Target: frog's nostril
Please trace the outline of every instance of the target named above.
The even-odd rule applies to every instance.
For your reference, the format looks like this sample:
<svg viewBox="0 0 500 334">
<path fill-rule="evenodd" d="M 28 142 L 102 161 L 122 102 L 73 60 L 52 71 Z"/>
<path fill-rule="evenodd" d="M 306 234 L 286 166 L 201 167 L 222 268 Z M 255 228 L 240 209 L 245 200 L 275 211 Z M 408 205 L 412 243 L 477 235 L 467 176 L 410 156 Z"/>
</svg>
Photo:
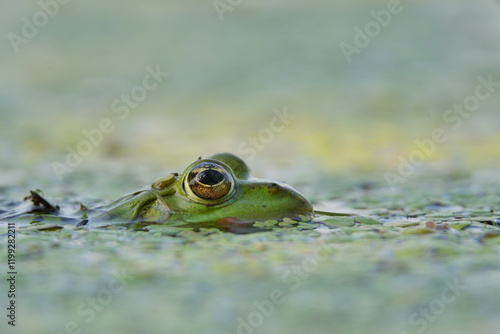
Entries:
<svg viewBox="0 0 500 334">
<path fill-rule="evenodd" d="M 268 190 L 271 194 L 274 194 L 278 192 L 280 188 L 280 186 L 276 183 L 272 183 L 267 186 Z"/>
</svg>

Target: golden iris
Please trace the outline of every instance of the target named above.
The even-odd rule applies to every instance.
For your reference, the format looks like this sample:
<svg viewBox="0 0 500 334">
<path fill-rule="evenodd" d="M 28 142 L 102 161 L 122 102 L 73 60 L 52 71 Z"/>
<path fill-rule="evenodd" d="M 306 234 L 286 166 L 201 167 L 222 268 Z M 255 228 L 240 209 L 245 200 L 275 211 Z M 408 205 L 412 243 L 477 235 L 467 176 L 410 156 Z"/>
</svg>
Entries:
<svg viewBox="0 0 500 334">
<path fill-rule="evenodd" d="M 197 197 L 206 200 L 215 200 L 220 199 L 227 195 L 231 191 L 233 181 L 231 175 L 224 169 L 221 166 L 214 163 L 203 163 L 193 167 L 186 180 L 189 187 L 193 194 Z"/>
</svg>

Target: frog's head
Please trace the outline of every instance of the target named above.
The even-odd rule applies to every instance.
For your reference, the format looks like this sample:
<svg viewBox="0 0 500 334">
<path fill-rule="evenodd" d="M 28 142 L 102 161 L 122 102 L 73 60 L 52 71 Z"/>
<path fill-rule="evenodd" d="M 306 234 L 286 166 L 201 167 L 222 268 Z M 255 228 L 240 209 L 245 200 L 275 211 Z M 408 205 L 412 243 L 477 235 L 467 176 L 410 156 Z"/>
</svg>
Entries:
<svg viewBox="0 0 500 334">
<path fill-rule="evenodd" d="M 254 178 L 250 175 L 250 170 L 243 160 L 230 153 L 219 153 L 207 159 L 199 159 L 188 166 L 181 175 L 173 174 L 167 178 L 161 179 L 152 184 L 152 189 L 172 214 L 169 219 L 173 218 L 188 222 L 214 222 L 221 218 L 228 217 L 233 217 L 243 221 L 258 221 L 312 214 L 312 205 L 303 195 L 286 184 L 281 182 Z"/>
</svg>

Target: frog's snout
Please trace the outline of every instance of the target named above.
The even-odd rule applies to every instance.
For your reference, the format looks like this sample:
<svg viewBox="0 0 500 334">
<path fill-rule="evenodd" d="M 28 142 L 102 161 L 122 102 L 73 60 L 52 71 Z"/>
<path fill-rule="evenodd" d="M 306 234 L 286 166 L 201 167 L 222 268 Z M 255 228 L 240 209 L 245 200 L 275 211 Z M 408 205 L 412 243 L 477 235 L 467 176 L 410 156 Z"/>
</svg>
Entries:
<svg viewBox="0 0 500 334">
<path fill-rule="evenodd" d="M 304 213 L 309 213 L 313 211 L 312 204 L 304 196 L 294 189 L 285 183 L 281 184 L 280 183 L 272 182 L 267 185 L 267 190 L 269 194 L 278 200 L 279 199 L 282 203 L 283 207 L 287 207 L 287 209 L 293 212 Z"/>
</svg>

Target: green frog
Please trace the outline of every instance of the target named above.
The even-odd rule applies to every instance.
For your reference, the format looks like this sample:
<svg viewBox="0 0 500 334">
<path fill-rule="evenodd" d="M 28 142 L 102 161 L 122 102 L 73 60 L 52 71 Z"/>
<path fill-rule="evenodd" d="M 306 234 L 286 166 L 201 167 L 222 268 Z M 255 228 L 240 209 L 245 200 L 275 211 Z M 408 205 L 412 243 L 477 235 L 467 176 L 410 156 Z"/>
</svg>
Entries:
<svg viewBox="0 0 500 334">
<path fill-rule="evenodd" d="M 149 186 L 119 198 L 109 203 L 89 210 L 83 205 L 73 214 L 63 216 L 59 207 L 51 204 L 38 192 L 32 192 L 18 208 L 0 214 L 0 220 L 12 220 L 18 218 L 25 218 L 22 220 L 52 222 L 57 218 L 69 224 L 92 227 L 135 223 L 152 224 L 178 222 L 193 224 L 203 224 L 221 222 L 232 222 L 245 223 L 275 219 L 279 220 L 287 217 L 294 218 L 300 215 L 312 217 L 313 208 L 310 202 L 299 192 L 283 182 L 254 178 L 250 173 L 250 169 L 242 159 L 230 153 L 218 153 L 206 159 L 200 158 L 192 163 L 180 174 L 174 173 L 158 179 Z"/>
</svg>

